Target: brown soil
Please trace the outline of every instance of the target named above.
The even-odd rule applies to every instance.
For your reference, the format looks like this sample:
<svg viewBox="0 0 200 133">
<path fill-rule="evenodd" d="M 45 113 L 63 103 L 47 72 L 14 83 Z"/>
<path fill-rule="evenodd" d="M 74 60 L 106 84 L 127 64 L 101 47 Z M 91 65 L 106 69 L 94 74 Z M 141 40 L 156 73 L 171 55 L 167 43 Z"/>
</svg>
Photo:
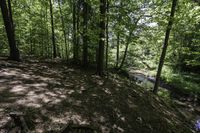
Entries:
<svg viewBox="0 0 200 133">
<path fill-rule="evenodd" d="M 19 63 L 0 59 L 0 133 L 6 132 L 10 128 L 11 118 L 9 117 L 9 113 L 15 111 L 20 111 L 24 113 L 27 124 L 33 133 L 54 133 L 58 132 L 70 122 L 70 121 L 77 125 L 87 125 L 93 128 L 98 132 L 107 133 L 183 133 L 192 132 L 187 125 L 187 124 L 176 112 L 173 108 L 162 100 L 138 86 L 114 74 L 110 74 L 110 76 L 102 78 L 95 75 L 93 70 L 83 70 L 67 65 L 60 61 L 47 61 L 45 62 L 34 60 L 27 62 L 21 62 Z"/>
</svg>

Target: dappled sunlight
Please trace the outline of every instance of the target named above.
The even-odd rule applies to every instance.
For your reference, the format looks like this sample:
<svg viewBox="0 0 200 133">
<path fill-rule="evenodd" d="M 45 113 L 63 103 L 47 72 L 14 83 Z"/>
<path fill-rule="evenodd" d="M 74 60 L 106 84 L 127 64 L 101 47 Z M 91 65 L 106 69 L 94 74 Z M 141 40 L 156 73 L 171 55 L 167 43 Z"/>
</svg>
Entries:
<svg viewBox="0 0 200 133">
<path fill-rule="evenodd" d="M 5 76 L 9 77 L 18 75 L 21 73 L 19 72 L 23 72 L 21 70 L 17 69 L 12 69 L 14 70 L 10 69 L 5 69 L 1 70 L 0 76 Z"/>
<path fill-rule="evenodd" d="M 105 93 L 109 94 L 110 95 L 111 95 L 111 91 L 107 88 L 102 89 L 106 92 Z"/>
<path fill-rule="evenodd" d="M 0 79 L 0 83 L 3 83 L 7 81 L 6 79 Z"/>
<path fill-rule="evenodd" d="M 167 123 L 175 123 L 169 116 L 175 116 L 172 111 L 159 110 L 159 111 L 155 116 L 151 116 L 151 111 L 162 106 L 156 103 L 151 103 L 152 98 L 142 92 L 141 89 L 135 90 L 130 86 L 124 84 L 127 81 L 116 78 L 105 79 L 91 74 L 87 72 L 82 72 L 78 69 L 74 69 L 61 65 L 57 64 L 53 66 L 47 63 L 30 64 L 26 63 L 17 64 L 13 65 L 8 63 L 10 67 L 2 66 L 0 74 L 0 127 L 1 127 L 10 121 L 10 117 L 7 117 L 10 111 L 22 111 L 30 122 L 34 125 L 34 131 L 38 133 L 53 132 L 59 131 L 63 128 L 70 122 L 79 125 L 88 125 L 92 127 L 96 130 L 103 133 L 116 132 L 122 133 L 125 132 L 141 131 L 141 128 L 151 124 L 149 119 L 156 117 L 155 121 L 165 120 L 158 115 L 160 112 L 166 117 L 164 125 Z M 141 121 L 137 117 L 141 115 L 142 111 L 146 120 Z M 160 128 L 153 125 L 154 130 L 161 130 Z M 150 130 L 144 127 L 143 132 L 149 131 Z M 142 97 L 148 97 L 145 102 Z M 176 119 L 174 120 L 178 123 L 181 122 Z M 146 105 L 147 102 L 150 105 Z"/>
<path fill-rule="evenodd" d="M 116 130 L 117 128 L 118 132 L 119 132 L 123 133 L 124 131 L 124 129 L 123 129 L 115 124 L 114 124 L 112 128 Z"/>
<path fill-rule="evenodd" d="M 48 85 L 45 83 L 34 83 L 36 84 L 32 84 L 28 85 L 31 87 L 32 86 L 36 88 L 39 87 L 43 88 L 41 87 L 46 87 Z"/>
<path fill-rule="evenodd" d="M 75 92 L 76 91 L 72 90 L 70 90 L 66 93 L 71 94 Z"/>
<path fill-rule="evenodd" d="M 27 93 L 28 89 L 28 87 L 25 87 L 21 85 L 17 85 L 13 87 L 11 88 L 13 89 L 10 89 L 11 94 L 12 93 L 19 94 L 23 94 Z"/>
</svg>

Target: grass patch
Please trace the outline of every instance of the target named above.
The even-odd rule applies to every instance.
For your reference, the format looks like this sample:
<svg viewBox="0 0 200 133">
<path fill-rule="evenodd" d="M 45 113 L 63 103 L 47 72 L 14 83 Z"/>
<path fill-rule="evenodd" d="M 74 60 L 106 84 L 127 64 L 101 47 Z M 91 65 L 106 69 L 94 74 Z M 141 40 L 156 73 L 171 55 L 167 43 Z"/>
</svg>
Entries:
<svg viewBox="0 0 200 133">
<path fill-rule="evenodd" d="M 168 83 L 172 85 L 176 88 L 183 92 L 188 93 L 200 94 L 200 75 L 192 73 L 181 72 L 177 72 L 173 71 L 168 67 L 164 67 L 162 74 L 162 79 Z"/>
</svg>

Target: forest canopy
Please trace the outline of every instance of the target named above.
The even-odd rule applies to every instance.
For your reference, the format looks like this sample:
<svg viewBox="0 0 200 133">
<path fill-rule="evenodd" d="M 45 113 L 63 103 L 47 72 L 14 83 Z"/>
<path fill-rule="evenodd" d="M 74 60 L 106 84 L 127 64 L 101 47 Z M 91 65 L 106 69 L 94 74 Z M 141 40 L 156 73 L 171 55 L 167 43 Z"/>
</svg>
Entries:
<svg viewBox="0 0 200 133">
<path fill-rule="evenodd" d="M 36 0 L 32 1 L 17 0 L 12 0 L 12 13 L 17 45 L 22 56 L 27 55 L 32 55 L 47 58 L 53 57 L 53 47 L 51 39 L 54 38 L 55 42 L 56 56 L 66 59 L 73 57 L 74 52 L 77 54 L 77 60 L 81 61 L 83 57 L 84 49 L 87 49 L 88 62 L 94 63 L 96 59 L 96 48 L 98 47 L 99 29 L 99 1 L 97 0 L 74 1 L 70 0 L 56 0 L 52 1 L 54 30 L 54 37 L 52 36 L 51 23 L 51 13 L 49 1 Z M 106 16 L 108 19 L 108 52 L 108 64 L 114 66 L 119 64 L 123 57 L 126 44 L 130 45 L 127 54 L 127 60 L 125 60 L 125 65 L 143 65 L 148 64 L 152 67 L 155 67 L 158 62 L 164 37 L 171 6 L 171 1 L 155 0 L 137 0 L 135 3 L 128 0 L 122 1 L 114 1 L 110 0 L 106 6 L 108 11 Z M 181 70 L 197 71 L 199 67 L 199 23 L 200 19 L 199 10 L 200 10 L 199 3 L 191 0 L 181 0 L 178 3 L 174 20 L 174 25 L 170 37 L 169 43 L 170 43 L 166 57 L 166 63 L 174 68 Z M 8 43 L 3 22 L 1 19 L 0 32 L 0 50 L 1 54 L 6 55 L 8 52 Z M 76 37 L 77 46 L 74 45 L 74 37 Z M 85 40 L 87 43 L 87 47 L 85 48 Z M 77 51 L 74 50 L 76 46 Z M 75 29 L 76 35 L 74 32 Z"/>
</svg>

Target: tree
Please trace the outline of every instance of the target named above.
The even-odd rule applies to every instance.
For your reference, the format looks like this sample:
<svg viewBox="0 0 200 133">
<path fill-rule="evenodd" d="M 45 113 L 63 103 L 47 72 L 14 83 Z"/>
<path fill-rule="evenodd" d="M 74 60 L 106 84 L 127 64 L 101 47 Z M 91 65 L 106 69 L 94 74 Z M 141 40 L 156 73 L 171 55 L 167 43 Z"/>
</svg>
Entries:
<svg viewBox="0 0 200 133">
<path fill-rule="evenodd" d="M 106 7 L 107 11 L 106 24 L 106 61 L 105 68 L 108 69 L 108 55 L 109 41 L 109 28 L 108 30 L 109 26 L 109 13 L 108 15 L 109 11 L 109 0 L 107 0 L 107 9 Z"/>
<path fill-rule="evenodd" d="M 8 8 L 11 22 L 11 24 L 14 30 L 13 18 L 12 15 L 12 11 L 11 0 L 8 0 Z"/>
<path fill-rule="evenodd" d="M 117 36 L 117 46 L 116 59 L 116 68 L 118 68 L 119 60 L 119 52 L 120 38 L 120 33 L 118 31 Z M 127 51 L 127 48 L 126 49 Z"/>
<path fill-rule="evenodd" d="M 68 49 L 67 42 L 66 31 L 65 26 L 64 19 L 61 6 L 61 0 L 58 1 L 59 7 L 59 9 L 61 17 L 62 28 L 64 39 L 65 46 L 66 50 L 66 55 L 68 61 L 69 58 L 69 53 L 68 55 L 69 50 Z"/>
<path fill-rule="evenodd" d="M 174 16 L 177 3 L 177 0 L 173 0 L 172 2 L 171 13 L 170 15 L 168 24 L 165 35 L 165 38 L 162 51 L 160 58 L 160 60 L 157 72 L 155 85 L 154 86 L 153 92 L 156 94 L 157 94 L 159 84 L 160 80 L 160 78 L 162 70 L 164 63 L 165 58 L 168 45 L 169 35 L 170 37 L 170 32 L 172 28 Z"/>
<path fill-rule="evenodd" d="M 4 23 L 6 30 L 7 35 L 10 49 L 10 54 L 9 59 L 17 61 L 20 61 L 20 56 L 19 51 L 16 45 L 16 42 L 15 37 L 13 24 L 12 17 L 11 7 L 10 0 L 9 1 L 9 10 L 7 7 L 6 0 L 1 0 L 0 2 L 1 10 L 3 18 Z"/>
<path fill-rule="evenodd" d="M 73 0 L 73 12 L 72 10 L 73 18 L 73 56 L 74 62 L 76 62 L 78 57 L 78 51 L 77 48 L 78 50 L 77 46 L 78 48 L 77 43 L 77 34 L 76 19 L 77 19 L 76 14 L 76 8 L 77 10 L 76 6 L 76 2 L 77 1 Z"/>
<path fill-rule="evenodd" d="M 73 0 L 73 13 L 72 11 L 73 17 L 73 57 L 74 63 L 77 63 L 78 62 L 79 54 L 79 23 L 80 17 L 79 19 L 80 11 L 80 5 L 81 1 L 79 0 Z"/>
<path fill-rule="evenodd" d="M 123 57 L 120 65 L 117 69 L 120 70 L 123 66 L 127 55 L 129 44 L 133 33 L 133 29 L 132 31 L 130 31 L 126 44 L 126 45 Z"/>
<path fill-rule="evenodd" d="M 88 4 L 86 0 L 84 0 L 83 3 L 83 67 L 87 67 L 88 63 L 88 34 L 87 36 L 88 32 L 87 34 L 88 26 Z"/>
<path fill-rule="evenodd" d="M 52 34 L 52 38 L 53 52 L 53 58 L 56 58 L 57 56 L 56 48 L 55 37 L 54 26 L 53 13 L 53 9 L 52 2 L 53 1 L 49 0 L 50 8 L 51 24 Z"/>
<path fill-rule="evenodd" d="M 99 76 L 103 76 L 104 66 L 104 53 L 105 39 L 106 23 L 106 0 L 100 0 L 100 29 L 99 40 L 99 44 L 97 58 L 97 73 Z"/>
</svg>

